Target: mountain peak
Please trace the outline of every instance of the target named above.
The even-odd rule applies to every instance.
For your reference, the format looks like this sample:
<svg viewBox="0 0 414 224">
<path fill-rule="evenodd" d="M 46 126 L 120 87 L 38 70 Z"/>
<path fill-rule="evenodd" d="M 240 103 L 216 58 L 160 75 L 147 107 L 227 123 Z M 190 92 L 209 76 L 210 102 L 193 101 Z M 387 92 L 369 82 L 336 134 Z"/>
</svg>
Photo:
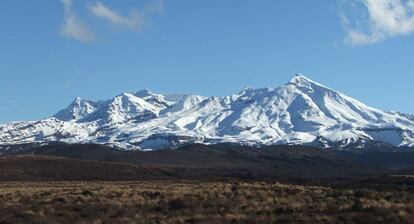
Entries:
<svg viewBox="0 0 414 224">
<path fill-rule="evenodd" d="M 316 82 L 308 78 L 300 73 L 298 73 L 294 75 L 292 79 L 291 79 L 289 83 L 295 84 L 299 84 L 300 86 L 300 84 L 309 83 L 316 83 Z"/>
<path fill-rule="evenodd" d="M 78 96 L 76 97 L 75 98 L 72 102 L 73 105 L 80 105 L 83 100 L 81 100 L 83 99 Z"/>
<path fill-rule="evenodd" d="M 315 87 L 318 88 L 318 87 L 336 92 L 336 91 L 324 85 L 312 80 L 305 76 L 299 73 L 298 73 L 296 74 L 295 74 L 288 84 L 292 84 L 298 87 L 303 87 L 309 89 L 314 89 Z"/>
<path fill-rule="evenodd" d="M 76 97 L 68 107 L 60 111 L 52 117 L 58 118 L 57 119 L 65 121 L 76 120 L 80 119 L 95 111 L 97 106 L 97 102 L 81 99 L 80 97 Z"/>
<path fill-rule="evenodd" d="M 153 92 L 148 89 L 143 89 L 138 91 L 134 94 L 134 95 L 138 97 L 142 98 L 150 96 L 155 95 Z"/>
<path fill-rule="evenodd" d="M 125 92 L 123 93 L 122 93 L 115 97 L 116 98 L 132 98 L 136 97 L 136 96 L 130 93 Z"/>
</svg>

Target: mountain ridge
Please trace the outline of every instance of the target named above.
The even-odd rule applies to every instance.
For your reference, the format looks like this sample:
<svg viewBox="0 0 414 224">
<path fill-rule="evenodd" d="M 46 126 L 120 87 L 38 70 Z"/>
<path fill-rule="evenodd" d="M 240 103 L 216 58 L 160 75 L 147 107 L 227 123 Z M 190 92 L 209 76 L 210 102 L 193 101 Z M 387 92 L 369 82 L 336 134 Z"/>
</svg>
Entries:
<svg viewBox="0 0 414 224">
<path fill-rule="evenodd" d="M 234 95 L 219 97 L 207 97 L 185 94 L 162 94 L 154 93 L 149 90 L 143 90 L 133 93 L 124 93 L 107 100 L 94 101 L 77 98 L 66 108 L 47 119 L 27 122 L 14 122 L 0 126 L 0 146 L 13 144 L 60 141 L 70 143 L 94 143 L 111 145 L 123 148 L 144 150 L 176 148 L 186 144 L 199 143 L 207 144 L 226 143 L 234 143 L 250 145 L 267 145 L 290 144 L 316 146 L 324 148 L 363 148 L 367 145 L 380 144 L 403 147 L 414 147 L 414 121 L 404 114 L 384 111 L 370 107 L 353 98 L 327 87 L 300 74 L 296 74 L 288 83 L 277 88 L 247 88 Z"/>
</svg>

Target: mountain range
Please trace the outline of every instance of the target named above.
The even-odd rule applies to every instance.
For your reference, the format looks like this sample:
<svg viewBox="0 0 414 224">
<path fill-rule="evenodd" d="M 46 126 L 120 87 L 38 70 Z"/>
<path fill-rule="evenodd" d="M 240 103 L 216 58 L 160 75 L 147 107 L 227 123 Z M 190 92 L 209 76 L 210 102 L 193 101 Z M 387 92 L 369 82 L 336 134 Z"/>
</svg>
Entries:
<svg viewBox="0 0 414 224">
<path fill-rule="evenodd" d="M 373 108 L 330 88 L 311 80 L 303 75 L 297 74 L 287 83 L 277 88 L 247 88 L 232 96 L 212 97 L 184 94 L 158 94 L 145 89 L 134 93 L 124 93 L 108 100 L 95 101 L 77 98 L 67 107 L 49 118 L 36 121 L 13 122 L 0 125 L 0 150 L 7 150 L 11 145 L 28 144 L 45 144 L 53 142 L 102 144 L 123 149 L 149 150 L 178 148 L 184 145 L 196 143 L 208 144 L 229 143 L 253 146 L 276 145 L 301 145 L 340 149 L 363 149 L 367 147 L 383 146 L 409 148 L 414 146 L 414 120 L 413 116 Z"/>
</svg>

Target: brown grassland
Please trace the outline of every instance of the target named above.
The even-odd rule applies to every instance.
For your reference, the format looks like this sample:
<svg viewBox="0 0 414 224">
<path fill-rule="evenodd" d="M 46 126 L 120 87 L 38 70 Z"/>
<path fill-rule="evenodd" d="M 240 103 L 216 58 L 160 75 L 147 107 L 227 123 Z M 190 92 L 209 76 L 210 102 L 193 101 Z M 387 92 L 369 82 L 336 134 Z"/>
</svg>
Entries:
<svg viewBox="0 0 414 224">
<path fill-rule="evenodd" d="M 0 223 L 153 223 L 414 223 L 414 188 L 400 188 L 352 186 L 337 187 L 333 185 L 306 185 L 258 182 L 223 181 L 201 182 L 184 182 L 153 181 L 149 182 L 6 182 L 0 183 Z"/>
</svg>

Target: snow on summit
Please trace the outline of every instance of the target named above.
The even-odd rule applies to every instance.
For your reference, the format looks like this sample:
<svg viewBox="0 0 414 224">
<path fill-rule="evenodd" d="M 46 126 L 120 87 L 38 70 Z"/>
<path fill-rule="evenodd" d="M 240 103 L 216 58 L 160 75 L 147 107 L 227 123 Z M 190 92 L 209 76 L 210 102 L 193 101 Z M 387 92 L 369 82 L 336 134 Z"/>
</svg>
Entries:
<svg viewBox="0 0 414 224">
<path fill-rule="evenodd" d="M 205 97 L 196 95 L 176 94 L 158 94 L 145 89 L 134 93 L 125 93 L 104 101 L 93 101 L 77 98 L 67 107 L 48 119 L 29 122 L 16 122 L 0 126 L 0 145 L 58 141 L 73 143 L 93 143 L 113 145 L 129 149 L 159 149 L 179 147 L 181 145 L 195 142 L 209 144 L 227 142 L 254 145 L 287 144 L 300 144 L 324 147 L 363 147 L 369 144 L 383 144 L 393 146 L 414 146 L 414 121 L 408 116 L 394 112 L 387 112 L 370 107 L 354 99 L 314 81 L 298 73 L 286 84 L 277 88 L 245 89 L 236 95 L 220 97 Z"/>
</svg>

